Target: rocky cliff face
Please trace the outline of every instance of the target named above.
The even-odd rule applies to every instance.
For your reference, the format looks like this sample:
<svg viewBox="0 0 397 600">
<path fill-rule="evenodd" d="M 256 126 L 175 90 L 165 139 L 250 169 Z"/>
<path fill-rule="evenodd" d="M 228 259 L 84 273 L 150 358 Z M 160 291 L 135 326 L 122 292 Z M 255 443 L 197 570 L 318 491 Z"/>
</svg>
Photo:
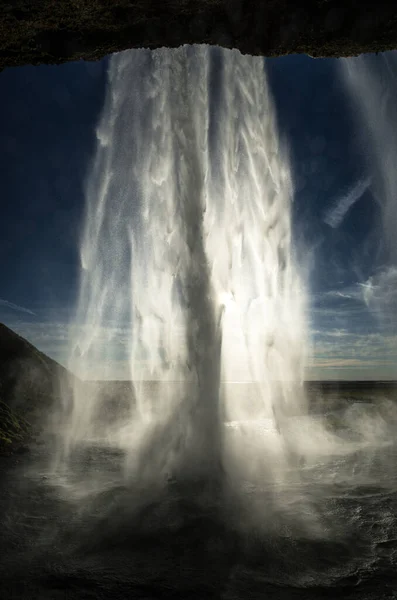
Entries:
<svg viewBox="0 0 397 600">
<path fill-rule="evenodd" d="M 397 47 L 397 4 L 389 0 L 380 0 L 368 4 L 353 0 L 238 0 L 4 0 L 0 5 L 0 68 L 28 64 L 57 63 L 82 59 L 95 60 L 113 52 L 140 47 L 155 48 L 164 46 L 175 47 L 184 44 L 209 44 L 238 49 L 247 54 L 273 56 L 294 53 L 306 53 L 312 56 L 345 56 L 368 52 L 386 51 Z"/>
</svg>

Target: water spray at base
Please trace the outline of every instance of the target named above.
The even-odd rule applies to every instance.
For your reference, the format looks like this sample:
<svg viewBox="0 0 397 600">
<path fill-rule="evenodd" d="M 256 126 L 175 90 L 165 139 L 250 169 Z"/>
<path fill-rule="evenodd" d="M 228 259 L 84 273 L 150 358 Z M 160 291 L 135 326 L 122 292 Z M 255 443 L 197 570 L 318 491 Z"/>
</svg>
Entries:
<svg viewBox="0 0 397 600">
<path fill-rule="evenodd" d="M 70 352 L 70 369 L 85 380 L 126 378 L 134 383 L 123 418 L 100 424 L 98 414 L 101 404 L 99 386 L 76 384 L 73 394 L 73 407 L 64 423 L 60 459 L 66 465 L 74 451 L 89 444 L 116 447 L 125 452 L 125 478 L 158 479 L 171 472 L 202 479 L 241 469 L 255 470 L 264 458 L 267 471 L 280 477 L 290 457 L 286 420 L 306 413 L 303 379 L 306 342 L 305 293 L 294 262 L 291 232 L 291 183 L 288 159 L 280 144 L 263 59 L 243 56 L 238 52 L 202 47 L 185 47 L 177 50 L 131 51 L 114 56 L 110 62 L 107 95 L 97 134 L 97 150 L 88 179 L 85 226 L 81 246 L 81 283 Z M 261 430 L 272 429 L 277 455 L 272 467 L 253 445 L 252 423 Z M 250 382 L 249 395 L 241 394 L 241 382 Z M 121 367 L 124 376 L 113 375 Z"/>
<path fill-rule="evenodd" d="M 311 413 L 303 384 L 307 347 L 307 296 L 301 264 L 297 265 L 292 234 L 292 185 L 288 157 L 280 141 L 263 59 L 243 56 L 238 52 L 202 47 L 185 47 L 177 50 L 131 51 L 114 56 L 110 61 L 106 101 L 97 131 L 98 146 L 87 180 L 86 214 L 81 244 L 81 285 L 75 318 L 71 324 L 70 369 L 80 377 L 72 391 L 72 400 L 57 421 L 58 445 L 54 460 L 55 477 L 70 498 L 93 498 L 120 485 L 139 492 L 133 494 L 134 501 L 163 493 L 171 483 L 219 497 L 235 498 L 255 522 L 278 523 L 270 514 L 288 515 L 289 523 L 303 522 L 313 535 L 327 535 L 320 513 L 327 486 L 353 479 L 359 484 L 377 479 L 371 463 L 390 441 L 390 429 L 381 413 L 370 417 L 364 404 L 335 416 L 347 424 L 349 436 L 331 431 L 324 416 Z M 120 470 L 89 469 L 91 451 L 121 456 Z M 359 467 L 353 462 L 360 453 Z"/>
</svg>

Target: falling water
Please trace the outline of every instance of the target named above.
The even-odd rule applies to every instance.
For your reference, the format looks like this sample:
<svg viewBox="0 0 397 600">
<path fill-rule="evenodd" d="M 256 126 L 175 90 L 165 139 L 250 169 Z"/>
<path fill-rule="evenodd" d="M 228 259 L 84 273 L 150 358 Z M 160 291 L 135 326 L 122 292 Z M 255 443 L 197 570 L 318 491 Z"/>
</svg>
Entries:
<svg viewBox="0 0 397 600">
<path fill-rule="evenodd" d="M 175 50 L 129 51 L 111 57 L 106 98 L 97 133 L 97 150 L 87 181 L 85 224 L 81 244 L 81 282 L 76 314 L 71 327 L 70 367 L 82 380 L 125 379 L 133 382 L 121 418 L 98 419 L 98 408 L 102 402 L 100 386 L 75 383 L 72 407 L 64 422 L 61 459 L 67 463 L 74 451 L 90 445 L 114 446 L 125 453 L 124 477 L 157 480 L 168 473 L 210 479 L 226 473 L 233 477 L 260 474 L 282 478 L 294 453 L 293 436 L 289 435 L 289 419 L 306 413 L 303 377 L 306 344 L 305 293 L 294 258 L 291 225 L 292 191 L 289 162 L 279 138 L 263 59 L 243 56 L 238 52 L 204 47 L 185 47 Z"/>
<path fill-rule="evenodd" d="M 358 129 L 362 131 L 366 150 L 367 168 L 374 182 L 373 187 L 374 197 L 380 207 L 383 229 L 379 234 L 379 239 L 383 244 L 383 253 L 386 264 L 376 270 L 366 283 L 364 290 L 364 301 L 385 328 L 386 334 L 396 331 L 397 279 L 397 247 L 396 243 L 397 227 L 397 201 L 396 197 L 397 183 L 397 143 L 394 126 L 397 119 L 396 95 L 397 91 L 397 52 L 389 52 L 381 55 L 363 55 L 355 58 L 343 59 L 342 64 L 343 79 L 357 115 Z"/>
<path fill-rule="evenodd" d="M 375 179 L 375 194 L 381 208 L 386 241 L 393 262 L 397 262 L 395 238 L 397 230 L 396 192 L 397 186 L 397 172 L 395 167 L 397 158 L 397 143 L 393 125 L 396 121 L 397 115 L 396 99 L 397 65 L 397 51 L 379 55 L 364 55 L 353 58 L 345 59 L 341 62 L 346 86 L 358 115 L 358 128 L 364 132 L 366 149 L 367 167 Z"/>
</svg>

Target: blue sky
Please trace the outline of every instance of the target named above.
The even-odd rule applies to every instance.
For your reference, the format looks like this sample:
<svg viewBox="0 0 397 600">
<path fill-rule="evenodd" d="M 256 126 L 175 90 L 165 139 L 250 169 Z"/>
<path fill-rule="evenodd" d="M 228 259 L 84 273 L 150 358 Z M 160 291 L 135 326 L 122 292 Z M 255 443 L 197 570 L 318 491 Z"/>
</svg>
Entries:
<svg viewBox="0 0 397 600">
<path fill-rule="evenodd" d="M 305 261 L 309 260 L 310 318 L 313 349 L 306 376 L 317 379 L 397 379 L 397 332 L 393 314 L 397 314 L 397 286 L 396 254 L 393 249 L 393 224 L 388 228 L 393 210 L 393 179 L 388 178 L 397 149 L 394 137 L 397 116 L 392 109 L 397 71 L 395 53 L 366 58 L 373 81 L 373 103 L 366 113 L 361 113 L 346 84 L 346 67 L 341 59 L 314 59 L 304 56 L 292 56 L 266 60 L 269 82 L 276 109 L 280 135 L 289 147 L 294 182 L 294 230 L 297 247 L 305 247 Z M 96 141 L 95 131 L 105 95 L 107 59 L 94 63 L 79 62 L 56 66 L 8 68 L 0 74 L 0 177 L 1 209 L 0 232 L 0 321 L 17 331 L 49 355 L 63 363 L 67 360 L 68 323 L 76 300 L 79 272 L 78 244 L 84 211 L 84 179 L 94 154 Z M 375 122 L 368 123 L 368 113 L 379 101 Z M 385 145 L 387 156 L 381 153 Z"/>
</svg>

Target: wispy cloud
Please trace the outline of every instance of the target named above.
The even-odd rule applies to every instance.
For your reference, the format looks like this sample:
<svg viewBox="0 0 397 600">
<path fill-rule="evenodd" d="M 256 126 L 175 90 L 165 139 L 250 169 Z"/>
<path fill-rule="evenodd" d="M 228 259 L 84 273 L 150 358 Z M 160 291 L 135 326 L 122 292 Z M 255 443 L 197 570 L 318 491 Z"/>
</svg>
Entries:
<svg viewBox="0 0 397 600">
<path fill-rule="evenodd" d="M 311 313 L 311 352 L 308 367 L 310 377 L 318 378 L 347 378 L 351 379 L 368 378 L 397 378 L 397 334 L 395 328 L 391 327 L 391 314 L 396 312 L 389 307 L 395 307 L 395 286 L 396 280 L 394 270 L 388 269 L 363 282 L 357 282 L 339 289 L 324 292 L 313 297 L 313 303 Z M 387 329 L 382 324 L 379 314 L 390 315 Z"/>
<path fill-rule="evenodd" d="M 312 330 L 311 333 L 313 335 L 319 335 L 323 337 L 334 337 L 338 338 L 345 337 L 349 336 L 350 334 L 347 330 L 341 329 L 334 329 L 332 330 L 327 331 L 319 330 Z"/>
<path fill-rule="evenodd" d="M 362 313 L 356 315 L 347 308 L 342 321 L 339 325 L 333 308 L 330 312 L 332 318 L 324 320 L 323 324 L 311 330 L 312 347 L 307 365 L 309 377 L 330 379 L 347 378 L 353 379 L 368 378 L 397 378 L 397 334 L 378 331 L 365 331 L 358 324 L 368 321 L 368 310 L 363 301 L 362 306 L 367 315 L 366 320 Z M 130 328 L 112 327 L 103 327 L 98 333 L 95 341 L 96 353 L 93 361 L 84 361 L 84 372 L 80 372 L 78 358 L 76 364 L 76 370 L 71 370 L 86 379 L 129 379 L 133 370 L 136 377 L 151 378 L 151 365 L 144 355 L 135 357 L 132 365 L 130 358 L 130 344 L 133 333 Z M 18 323 L 8 325 L 18 333 L 27 339 L 42 351 L 70 369 L 70 354 L 77 337 L 84 336 L 85 325 L 76 328 L 60 323 L 35 323 L 18 321 Z M 236 369 L 243 380 L 246 376 L 244 364 L 239 365 L 238 360 Z M 346 301 L 354 305 L 358 303 Z"/>
<path fill-rule="evenodd" d="M 368 188 L 371 182 L 370 178 L 359 180 L 353 188 L 349 190 L 347 194 L 337 199 L 333 206 L 325 215 L 324 222 L 333 228 L 339 227 L 348 211 L 363 195 Z"/>
<path fill-rule="evenodd" d="M 313 343 L 312 366 L 327 366 L 334 367 L 343 365 L 360 367 L 394 365 L 397 375 L 397 335 L 384 335 L 377 333 L 364 334 L 344 332 L 340 335 L 339 331 L 334 331 L 317 332 L 314 336 Z"/>
<path fill-rule="evenodd" d="M 364 302 L 370 310 L 374 311 L 380 318 L 390 320 L 391 316 L 395 322 L 397 311 L 397 267 L 391 266 L 380 271 L 370 278 L 364 283 L 360 285 Z"/>
<path fill-rule="evenodd" d="M 3 306 L 10 309 L 28 314 L 35 316 L 35 313 L 29 309 L 26 308 L 0 298 L 0 306 Z"/>
<path fill-rule="evenodd" d="M 329 291 L 324 294 L 325 297 L 335 298 L 356 299 L 357 299 L 357 297 L 356 290 L 354 290 L 350 288 L 346 288 L 346 290 L 338 291 L 340 290 L 333 290 Z"/>
</svg>

